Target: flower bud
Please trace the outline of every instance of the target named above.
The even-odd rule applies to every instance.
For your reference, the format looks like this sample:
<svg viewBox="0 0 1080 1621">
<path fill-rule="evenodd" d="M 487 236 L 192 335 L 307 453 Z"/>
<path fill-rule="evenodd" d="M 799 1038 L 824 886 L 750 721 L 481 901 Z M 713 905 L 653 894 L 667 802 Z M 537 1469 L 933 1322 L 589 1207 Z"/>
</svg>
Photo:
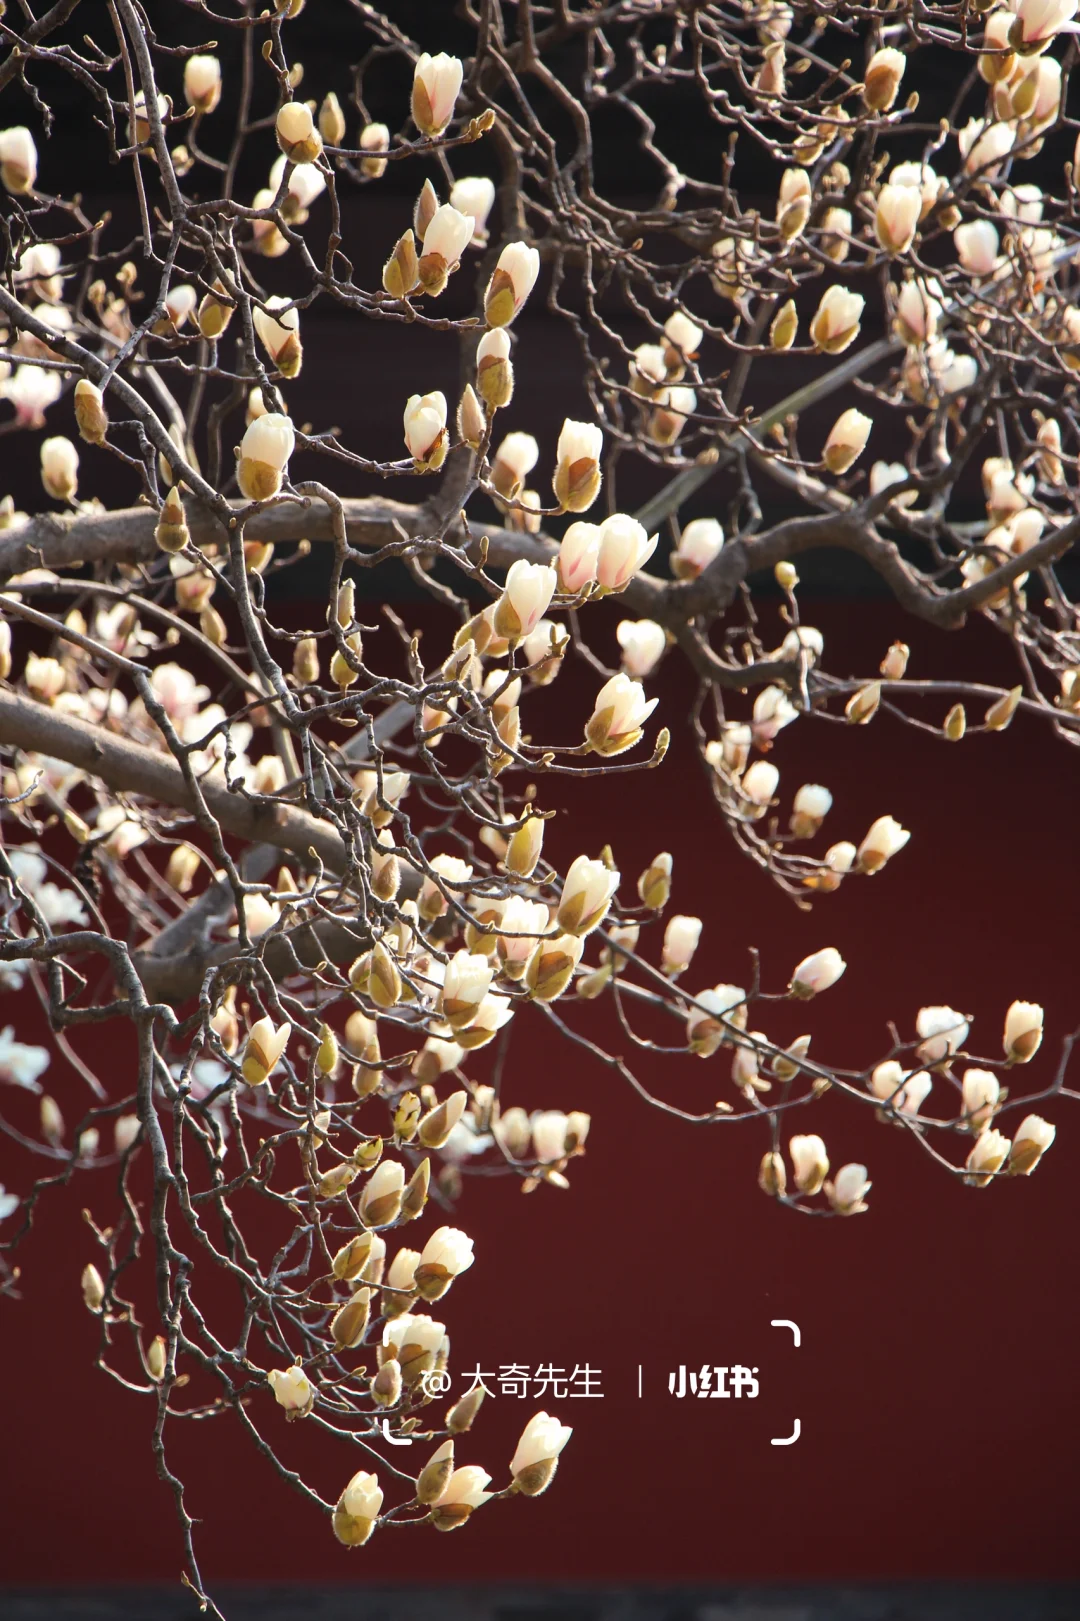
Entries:
<svg viewBox="0 0 1080 1621">
<path fill-rule="evenodd" d="M 94 1313 L 100 1313 L 105 1299 L 105 1285 L 100 1273 L 91 1262 L 84 1267 L 81 1277 L 81 1284 L 83 1299 L 87 1309 Z"/>
<path fill-rule="evenodd" d="M 832 1182 L 825 1181 L 824 1192 L 835 1213 L 841 1215 L 849 1215 L 864 1212 L 867 1208 L 865 1197 L 871 1186 L 866 1174 L 866 1166 L 855 1163 L 851 1163 L 841 1167 Z"/>
<path fill-rule="evenodd" d="M 386 292 L 394 299 L 404 299 L 420 285 L 419 262 L 412 230 L 407 230 L 398 240 L 390 257 L 382 269 L 382 284 Z"/>
<path fill-rule="evenodd" d="M 8 192 L 14 195 L 26 194 L 32 190 L 36 181 L 38 160 L 36 147 L 30 131 L 23 125 L 0 130 L 0 180 Z"/>
<path fill-rule="evenodd" d="M 464 1525 L 475 1510 L 494 1495 L 485 1489 L 490 1481 L 490 1475 L 478 1466 L 466 1466 L 456 1470 L 450 1479 L 441 1498 L 431 1509 L 432 1524 L 438 1531 L 450 1531 Z"/>
<path fill-rule="evenodd" d="M 267 1380 L 279 1405 L 285 1410 L 287 1418 L 293 1420 L 307 1416 L 314 1406 L 315 1392 L 307 1375 L 301 1367 L 293 1366 L 287 1369 L 271 1369 L 267 1375 Z"/>
<path fill-rule="evenodd" d="M 354 1475 L 342 1493 L 333 1512 L 332 1527 L 337 1540 L 346 1546 L 360 1546 L 367 1542 L 375 1527 L 383 1501 L 383 1494 L 375 1474 L 361 1471 Z"/>
<path fill-rule="evenodd" d="M 538 1001 L 549 1002 L 558 998 L 568 986 L 582 955 L 583 941 L 573 933 L 565 933 L 552 939 L 541 940 L 529 958 L 525 969 L 524 982 L 531 995 Z"/>
<path fill-rule="evenodd" d="M 641 740 L 644 723 L 660 701 L 656 698 L 646 701 L 642 685 L 620 672 L 605 684 L 595 698 L 593 712 L 585 726 L 585 738 L 594 751 L 606 757 L 624 752 Z"/>
<path fill-rule="evenodd" d="M 1027 1063 L 1034 1055 L 1042 1042 L 1044 1013 L 1040 1005 L 1022 1001 L 1014 1001 L 1010 1006 L 1006 1016 L 1004 1034 L 1004 1049 L 1007 1060 L 1011 1063 Z"/>
<path fill-rule="evenodd" d="M 382 153 L 389 149 L 390 132 L 387 126 L 381 123 L 370 123 L 360 133 L 359 146 L 366 153 Z M 369 179 L 380 179 L 387 169 L 387 158 L 377 156 L 366 156 L 360 159 L 361 172 Z M 403 296 L 396 294 L 392 296 Z"/>
<path fill-rule="evenodd" d="M 858 871 L 867 874 L 877 872 L 896 853 L 906 845 L 910 838 L 910 832 L 904 828 L 891 816 L 882 816 L 874 822 L 858 849 L 857 857 Z"/>
<path fill-rule="evenodd" d="M 876 713 L 880 705 L 881 695 L 881 681 L 874 681 L 859 689 L 852 695 L 845 706 L 845 715 L 851 724 L 867 724 Z"/>
<path fill-rule="evenodd" d="M 988 729 L 995 731 L 1004 730 L 1010 723 L 1022 697 L 1023 690 L 1022 686 L 1016 686 L 987 709 L 984 719 L 984 723 Z"/>
<path fill-rule="evenodd" d="M 335 1314 L 329 1328 L 337 1351 L 353 1349 L 361 1343 L 367 1328 L 370 1312 L 371 1289 L 365 1286 L 359 1289 Z"/>
<path fill-rule="evenodd" d="M 430 1110 L 420 1119 L 417 1128 L 417 1138 L 424 1147 L 434 1149 L 442 1147 L 461 1118 L 468 1100 L 468 1093 L 460 1088 L 447 1099 Z"/>
<path fill-rule="evenodd" d="M 74 444 L 64 436 L 55 436 L 47 439 L 41 444 L 40 455 L 41 476 L 43 487 L 48 495 L 58 501 L 70 502 L 74 500 L 77 490 L 79 457 Z"/>
<path fill-rule="evenodd" d="M 895 102 L 906 63 L 903 52 L 887 46 L 874 52 L 867 67 L 862 92 L 865 105 L 873 112 L 884 112 L 889 110 Z"/>
<path fill-rule="evenodd" d="M 81 438 L 88 443 L 102 444 L 105 439 L 109 423 L 101 391 L 91 382 L 85 378 L 80 378 L 74 388 L 74 409 L 76 422 Z"/>
<path fill-rule="evenodd" d="M 322 137 L 315 127 L 311 109 L 303 102 L 289 101 L 283 104 L 278 111 L 275 128 L 279 147 L 288 161 L 298 165 L 314 163 L 322 152 L 323 146 Z"/>
<path fill-rule="evenodd" d="M 214 111 L 220 100 L 222 84 L 221 66 L 217 56 L 205 54 L 194 54 L 185 61 L 183 81 L 184 93 L 188 103 L 199 115 L 204 116 Z"/>
<path fill-rule="evenodd" d="M 775 351 L 785 351 L 791 348 L 795 341 L 798 330 L 798 315 L 794 299 L 788 299 L 777 312 L 769 327 L 769 340 L 771 348 Z"/>
<path fill-rule="evenodd" d="M 584 512 L 591 507 L 599 494 L 602 478 L 599 463 L 603 442 L 602 431 L 598 426 L 566 419 L 560 433 L 557 449 L 557 462 L 553 482 L 554 493 L 562 511 Z"/>
<path fill-rule="evenodd" d="M 268 499 L 280 492 L 284 471 L 295 445 L 295 433 L 291 420 L 284 413 L 266 412 L 253 420 L 246 430 L 238 452 L 237 476 L 240 489 L 246 499 L 257 501 Z"/>
<path fill-rule="evenodd" d="M 396 1359 L 390 1358 L 380 1366 L 375 1376 L 371 1379 L 369 1387 L 370 1393 L 377 1406 L 384 1407 L 392 1407 L 400 1400 L 403 1384 L 400 1366 Z"/>
<path fill-rule="evenodd" d="M 378 1228 L 391 1225 L 398 1217 L 405 1180 L 404 1167 L 397 1161 L 383 1160 L 371 1175 L 361 1195 L 358 1208 L 360 1218 L 368 1228 Z"/>
<path fill-rule="evenodd" d="M 850 408 L 841 414 L 830 431 L 823 450 L 822 458 L 828 471 L 838 475 L 847 471 L 863 452 L 873 426 L 872 419 L 854 408 Z"/>
<path fill-rule="evenodd" d="M 658 911 L 665 907 L 670 896 L 673 859 L 669 853 L 664 852 L 656 857 L 650 865 L 639 877 L 637 886 L 638 894 L 644 906 L 651 910 Z"/>
<path fill-rule="evenodd" d="M 451 120 L 463 80 L 463 63 L 457 58 L 442 52 L 433 57 L 425 51 L 418 59 L 415 66 L 411 105 L 413 120 L 422 135 L 433 138 L 442 134 Z"/>
<path fill-rule="evenodd" d="M 827 289 L 820 301 L 810 327 L 811 339 L 819 349 L 829 354 L 837 354 L 848 348 L 858 335 L 865 300 L 861 295 L 852 293 L 835 283 Z"/>
<path fill-rule="evenodd" d="M 803 784 L 795 795 L 790 823 L 791 830 L 795 837 L 800 839 L 812 837 L 820 828 L 833 803 L 832 793 L 826 788 L 816 784 Z"/>
<path fill-rule="evenodd" d="M 824 1142 L 819 1135 L 797 1135 L 790 1138 L 789 1149 L 793 1166 L 796 1186 L 800 1192 L 812 1196 L 821 1190 L 828 1174 L 829 1164 Z"/>
<path fill-rule="evenodd" d="M 370 1230 L 355 1237 L 339 1249 L 333 1257 L 332 1268 L 334 1277 L 341 1281 L 351 1281 L 359 1276 L 364 1269 L 371 1254 L 374 1235 Z"/>
<path fill-rule="evenodd" d="M 979 1188 L 986 1187 L 1010 1155 L 1011 1141 L 995 1128 L 989 1128 L 978 1136 L 964 1164 L 968 1173 L 963 1180 L 969 1184 Z"/>
<path fill-rule="evenodd" d="M 537 865 L 542 851 L 545 823 L 543 818 L 533 812 L 526 815 L 522 825 L 510 838 L 504 859 L 506 872 L 525 877 L 531 876 Z"/>
<path fill-rule="evenodd" d="M 943 732 L 948 741 L 958 741 L 962 739 L 966 730 L 966 713 L 963 704 L 958 703 L 953 705 L 947 713 L 943 727 Z"/>
<path fill-rule="evenodd" d="M 428 1302 L 443 1296 L 455 1278 L 470 1267 L 474 1259 L 472 1238 L 458 1229 L 445 1226 L 436 1230 L 428 1240 L 420 1256 L 415 1272 L 415 1282 L 421 1296 Z"/>
<path fill-rule="evenodd" d="M 585 935 L 598 926 L 607 914 L 611 899 L 618 887 L 620 874 L 606 866 L 604 862 L 581 855 L 574 860 L 567 873 L 557 914 L 557 924 L 566 932 L 578 935 Z"/>
<path fill-rule="evenodd" d="M 804 999 L 811 997 L 831 987 L 844 973 L 846 964 L 836 949 L 831 947 L 822 949 L 803 959 L 795 969 L 789 989 L 794 996 Z"/>
<path fill-rule="evenodd" d="M 1039 1162 L 1043 1154 L 1053 1143 L 1056 1133 L 1056 1128 L 1038 1115 L 1032 1114 L 1025 1117 L 1018 1128 L 1012 1141 L 1007 1168 L 1010 1175 L 1030 1175 Z"/>
<path fill-rule="evenodd" d="M 782 1156 L 777 1152 L 770 1151 L 764 1155 L 759 1168 L 758 1185 L 768 1196 L 776 1198 L 781 1197 L 785 1194 L 787 1181 L 786 1170 Z"/>
<path fill-rule="evenodd" d="M 406 445 L 419 470 L 429 471 L 436 470 L 445 459 L 447 447 L 446 423 L 447 411 L 445 396 L 438 390 L 424 396 L 414 395 L 410 397 L 404 412 L 404 434 Z"/>
<path fill-rule="evenodd" d="M 509 337 L 504 328 L 495 328 L 485 334 L 477 349 L 477 388 L 481 397 L 492 410 L 508 406 L 513 396 L 514 374 L 510 357 L 511 349 Z"/>
<path fill-rule="evenodd" d="M 284 1054 L 291 1032 L 291 1024 L 287 1023 L 275 1028 L 273 1021 L 267 1016 L 263 1016 L 251 1027 L 242 1062 L 242 1072 L 249 1085 L 260 1085 L 266 1082 Z"/>
<path fill-rule="evenodd" d="M 164 1378 L 167 1368 L 167 1346 L 164 1338 L 159 1334 L 150 1343 L 146 1351 L 145 1361 L 148 1375 L 155 1383 L 159 1383 Z"/>
<path fill-rule="evenodd" d="M 319 108 L 318 121 L 320 134 L 327 145 L 337 147 L 343 144 L 346 134 L 346 120 L 338 98 L 334 91 L 328 91 Z"/>
<path fill-rule="evenodd" d="M 572 1434 L 572 1428 L 561 1424 L 558 1420 L 541 1411 L 530 1420 L 522 1433 L 510 1465 L 510 1471 L 515 1489 L 526 1496 L 539 1496 L 549 1485 L 557 1467 L 559 1455 Z"/>
<path fill-rule="evenodd" d="M 513 321 L 534 287 L 539 271 L 539 251 L 521 242 L 513 242 L 504 247 L 485 293 L 484 310 L 485 320 L 490 328 L 505 327 Z"/>
</svg>

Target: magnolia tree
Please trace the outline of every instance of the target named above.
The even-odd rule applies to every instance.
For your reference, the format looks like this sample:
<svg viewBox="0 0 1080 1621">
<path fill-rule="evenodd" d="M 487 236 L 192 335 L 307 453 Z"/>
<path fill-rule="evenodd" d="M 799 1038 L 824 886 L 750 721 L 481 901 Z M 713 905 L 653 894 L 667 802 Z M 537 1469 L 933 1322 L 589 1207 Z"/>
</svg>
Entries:
<svg viewBox="0 0 1080 1621">
<path fill-rule="evenodd" d="M 484 1392 L 436 1408 L 449 1354 L 443 1297 L 474 1256 L 462 1229 L 400 1230 L 455 1197 L 465 1173 L 504 1172 L 525 1190 L 565 1188 L 590 1117 L 499 1105 L 501 1065 L 518 1027 L 552 1029 L 654 1104 L 691 1122 L 760 1121 L 760 1187 L 795 1212 L 846 1217 L 866 1211 L 867 1167 L 831 1167 L 812 1106 L 830 1088 L 877 1117 L 974 1188 L 1030 1174 L 1055 1136 L 1042 1101 L 1064 1095 L 1067 1050 L 1033 1086 L 1001 1077 L 1039 1052 L 1043 1009 L 1002 995 L 1004 1033 L 973 1049 L 968 1016 L 946 1005 L 899 1011 L 896 1042 L 865 1069 L 769 1039 L 771 1003 L 813 1004 L 846 969 L 827 945 L 775 980 L 701 987 L 691 968 L 704 920 L 670 911 L 672 855 L 626 880 L 608 847 L 553 866 L 543 845 L 564 781 L 662 768 L 669 733 L 647 686 L 664 659 L 688 660 L 698 686 L 690 725 L 717 811 L 744 852 L 801 905 L 882 872 L 910 835 L 885 813 L 856 841 L 825 842 L 829 789 L 779 781 L 777 735 L 795 720 L 865 727 L 883 710 L 953 743 L 1029 712 L 1068 744 L 1080 740 L 1080 633 L 1060 564 L 1076 544 L 1080 307 L 1071 301 L 1080 222 L 1066 97 L 1077 0 L 955 5 L 558 0 L 429 8 L 430 36 L 410 38 L 388 10 L 342 0 L 359 59 L 337 84 L 309 84 L 289 42 L 303 0 L 257 7 L 111 0 L 89 34 L 77 0 L 64 0 L 36 21 L 7 8 L 0 81 L 13 120 L 1 133 L 0 431 L 40 460 L 41 510 L 2 514 L 0 973 L 46 1009 L 56 1054 L 11 1025 L 0 1038 L 9 1191 L 0 1197 L 6 1269 L 41 1200 L 92 1164 L 114 1166 L 118 1201 L 81 1276 L 104 1370 L 156 1401 L 155 1455 L 184 1527 L 188 1579 L 205 1602 L 183 1491 L 164 1446 L 169 1420 L 227 1416 L 351 1547 L 388 1521 L 459 1528 L 490 1498 L 543 1492 L 570 1430 L 539 1413 L 500 1479 L 454 1455 Z M 956 630 L 975 614 L 1007 640 L 1015 686 L 908 679 L 902 641 L 857 681 L 830 675 L 821 633 L 800 621 L 798 555 L 830 546 L 862 557 L 913 619 Z M 414 354 L 460 352 L 460 396 L 429 390 L 423 359 L 381 385 L 403 428 L 399 459 L 378 462 L 325 421 L 299 426 L 289 407 L 315 302 L 364 322 L 407 323 Z M 589 410 L 542 450 L 520 408 L 504 432 L 517 372 L 545 364 L 513 323 L 530 298 L 573 328 Z M 86 181 L 49 166 L 50 90 L 62 75 L 82 98 L 88 163 L 110 157 L 130 181 L 139 224 L 134 242 L 85 210 Z M 383 184 L 392 165 L 415 182 L 374 277 L 357 276 L 341 211 L 345 193 Z M 357 582 L 392 559 L 405 563 L 444 614 L 442 634 L 362 625 Z M 649 1092 L 633 1053 L 666 1055 L 665 1073 L 711 1060 L 729 1096 L 699 1115 Z M 282 1418 L 317 1427 L 340 1459 L 341 1496 L 327 1502 L 280 1457 Z M 598 189 L 593 132 L 602 118 L 633 144 L 651 196 L 631 209 Z M 304 625 L 282 628 L 267 581 L 312 548 L 325 558 L 323 598 Z M 556 680 L 578 740 L 532 738 L 529 701 Z M 616 468 L 626 457 L 653 467 L 655 496 L 634 516 L 616 509 Z M 588 645 L 595 602 L 619 597 L 619 670 Z M 90 1037 L 104 1022 L 128 1027 L 132 1062 L 100 1074 Z M 786 635 L 766 647 L 748 583 L 780 588 Z M 719 469 L 735 491 L 722 519 L 678 514 Z M 409 1435 L 430 1445 L 416 1480 L 390 1464 L 379 1444 Z M 220 1324 L 197 1303 L 202 1274 L 217 1274 L 240 1298 Z M 919 116 L 922 63 L 949 89 L 945 110 Z M 359 468 L 386 493 L 344 500 L 334 479 Z M 710 135 L 691 162 L 677 129 L 691 107 Z M 612 1005 L 622 1057 L 595 1037 L 598 999 Z M 108 508 L 78 494 L 88 470 L 120 493 Z M 772 176 L 769 207 L 749 207 L 744 176 Z M 788 354 L 801 356 L 806 386 L 776 389 Z M 135 1304 L 141 1263 L 156 1289 L 152 1316 Z M 450 283 L 470 289 L 467 317 L 439 301 Z M 981 475 L 985 517 L 953 493 Z M 254 157 L 266 182 L 253 196 L 236 181 Z"/>
</svg>

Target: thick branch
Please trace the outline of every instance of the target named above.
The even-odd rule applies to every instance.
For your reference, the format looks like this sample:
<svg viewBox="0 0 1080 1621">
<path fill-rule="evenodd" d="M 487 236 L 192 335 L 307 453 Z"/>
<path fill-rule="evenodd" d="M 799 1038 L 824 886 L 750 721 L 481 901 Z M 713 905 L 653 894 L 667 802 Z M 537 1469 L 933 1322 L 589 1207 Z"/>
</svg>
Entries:
<svg viewBox="0 0 1080 1621">
<path fill-rule="evenodd" d="M 194 805 L 179 767 L 168 756 L 87 722 L 60 714 L 35 701 L 0 690 L 0 744 L 43 753 L 73 764 L 117 791 L 135 793 L 176 808 L 194 812 Z M 295 808 L 278 803 L 269 809 L 210 780 L 202 783 L 206 806 L 225 832 L 247 841 L 266 843 L 302 856 L 311 848 L 327 869 L 341 872 L 347 863 L 343 841 L 329 824 Z"/>
</svg>

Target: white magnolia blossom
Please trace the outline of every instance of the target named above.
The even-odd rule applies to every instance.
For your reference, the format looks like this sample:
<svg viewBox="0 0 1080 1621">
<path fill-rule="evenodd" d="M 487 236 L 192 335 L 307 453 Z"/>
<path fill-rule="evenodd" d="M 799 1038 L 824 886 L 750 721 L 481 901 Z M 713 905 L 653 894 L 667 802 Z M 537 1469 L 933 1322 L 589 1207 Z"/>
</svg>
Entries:
<svg viewBox="0 0 1080 1621">
<path fill-rule="evenodd" d="M 24 126 L 14 126 L 0 131 L 0 180 L 8 191 L 17 194 L 25 193 L 33 189 L 37 177 L 38 157 L 35 143 L 29 129 Z"/>
<path fill-rule="evenodd" d="M 423 241 L 424 255 L 435 254 L 441 256 L 449 267 L 456 266 L 473 236 L 473 220 L 471 215 L 461 212 L 448 202 L 437 208 L 426 228 Z"/>
<path fill-rule="evenodd" d="M 1003 1043 L 1006 1058 L 1015 1063 L 1027 1063 L 1036 1053 L 1041 1043 L 1043 1035 L 1044 1009 L 1038 1004 L 1015 1000 L 1010 1006 L 1006 1016 Z"/>
<path fill-rule="evenodd" d="M 404 415 L 404 436 L 408 450 L 418 463 L 425 462 L 445 435 L 447 418 L 447 403 L 442 391 L 434 391 L 424 396 L 414 395 L 409 398 Z"/>
<path fill-rule="evenodd" d="M 638 621 L 623 620 L 617 625 L 616 636 L 621 649 L 624 670 L 632 677 L 642 679 L 650 675 L 662 657 L 666 647 L 666 633 L 663 627 L 654 621 L 646 619 Z"/>
<path fill-rule="evenodd" d="M 795 994 L 805 997 L 815 995 L 836 983 L 846 970 L 846 964 L 835 947 L 826 947 L 801 960 L 792 974 L 791 988 Z"/>
<path fill-rule="evenodd" d="M 658 535 L 649 536 L 641 524 L 628 515 L 615 513 L 600 525 L 601 534 L 597 558 L 596 578 L 603 589 L 614 592 L 621 591 L 652 556 L 658 543 Z"/>
<path fill-rule="evenodd" d="M 302 1368 L 294 1366 L 284 1370 L 272 1369 L 267 1375 L 267 1381 L 273 1390 L 276 1401 L 287 1413 L 306 1412 L 312 1406 L 314 1399 L 314 1390 L 308 1377 Z"/>
<path fill-rule="evenodd" d="M 485 295 L 485 316 L 490 326 L 505 326 L 514 320 L 526 301 L 538 278 L 540 261 L 538 250 L 522 242 L 513 242 L 503 248 Z"/>
<path fill-rule="evenodd" d="M 527 1424 L 519 1440 L 510 1464 L 510 1476 L 516 1480 L 543 1465 L 553 1466 L 572 1434 L 572 1428 L 562 1424 L 555 1418 L 543 1412 L 535 1415 Z M 544 1474 L 544 1485 L 550 1478 L 550 1467 Z"/>
<path fill-rule="evenodd" d="M 865 1197 L 871 1186 L 865 1165 L 850 1163 L 841 1167 L 831 1182 L 824 1183 L 825 1194 L 837 1214 L 848 1215 L 864 1212 L 867 1208 Z"/>
<path fill-rule="evenodd" d="M 703 925 L 701 918 L 677 914 L 669 919 L 665 929 L 662 953 L 662 966 L 664 971 L 673 976 L 684 971 L 691 961 L 699 943 Z"/>
<path fill-rule="evenodd" d="M 701 518 L 692 520 L 683 528 L 677 545 L 671 555 L 671 568 L 676 577 L 683 579 L 694 578 L 704 570 L 720 552 L 724 543 L 724 531 L 719 521 L 713 518 Z"/>
<path fill-rule="evenodd" d="M 962 1094 L 962 1120 L 964 1127 L 977 1135 L 991 1122 L 1001 1100 L 1001 1087 L 997 1077 L 993 1072 L 979 1068 L 968 1068 L 964 1073 L 961 1084 Z"/>
<path fill-rule="evenodd" d="M 808 1195 L 816 1194 L 823 1186 L 829 1170 L 829 1162 L 824 1141 L 819 1135 L 813 1134 L 794 1135 L 789 1142 L 789 1152 L 793 1168 L 795 1184 L 799 1191 Z"/>
<path fill-rule="evenodd" d="M 928 1064 L 938 1063 L 959 1050 L 967 1038 L 969 1030 L 969 1020 L 948 1006 L 928 1006 L 919 1009 L 916 1019 L 916 1029 L 921 1041 L 915 1052 L 920 1062 Z"/>
<path fill-rule="evenodd" d="M 741 793 L 751 805 L 763 810 L 771 803 L 776 793 L 779 781 L 779 770 L 771 761 L 757 760 L 747 769 L 740 783 Z"/>
<path fill-rule="evenodd" d="M 660 701 L 656 698 L 647 701 L 642 685 L 621 671 L 603 686 L 595 698 L 593 712 L 585 728 L 586 738 L 593 748 L 605 755 L 617 754 L 633 746 L 640 738 L 644 723 Z"/>
<path fill-rule="evenodd" d="M 516 641 L 531 634 L 545 614 L 555 592 L 558 581 L 556 569 L 546 564 L 534 564 L 519 558 L 511 566 L 507 574 L 503 595 L 496 608 L 494 619 L 495 629 L 499 635 Z"/>
<path fill-rule="evenodd" d="M 412 101 L 413 117 L 422 134 L 433 137 L 442 134 L 451 120 L 463 80 L 463 64 L 458 58 L 441 52 L 434 56 L 424 51 L 417 60 L 414 72 L 414 84 Z"/>
<path fill-rule="evenodd" d="M 448 1226 L 444 1226 L 435 1230 L 428 1239 L 419 1258 L 420 1267 L 440 1267 L 451 1277 L 456 1277 L 472 1266 L 474 1259 L 473 1240 L 461 1230 Z"/>
<path fill-rule="evenodd" d="M 573 934 L 587 934 L 602 922 L 620 882 L 620 873 L 610 868 L 602 861 L 581 854 L 572 863 L 567 872 L 557 913 L 557 921 L 560 929 Z"/>
<path fill-rule="evenodd" d="M 472 245 L 478 247 L 485 246 L 488 239 L 487 223 L 496 195 L 494 182 L 487 177 L 464 177 L 455 181 L 450 191 L 449 202 L 456 209 L 473 219 Z"/>
<path fill-rule="evenodd" d="M 46 1048 L 16 1041 L 14 1026 L 9 1025 L 0 1032 L 0 1080 L 35 1093 L 41 1092 L 39 1078 L 51 1064 L 51 1052 Z"/>
<path fill-rule="evenodd" d="M 560 588 L 568 594 L 578 594 L 596 578 L 599 549 L 603 534 L 602 528 L 585 520 L 577 520 L 569 525 L 560 543 L 558 566 Z"/>
<path fill-rule="evenodd" d="M 603 434 L 599 426 L 568 419 L 564 420 L 558 441 L 553 487 L 557 499 L 565 510 L 577 512 L 588 510 L 599 493 L 601 481 L 599 462 L 603 446 Z"/>
<path fill-rule="evenodd" d="M 1040 1116 L 1032 1114 L 1025 1117 L 1016 1131 L 1012 1141 L 1008 1164 L 1010 1175 L 1029 1175 L 1056 1137 L 1056 1128 Z"/>
<path fill-rule="evenodd" d="M 21 1201 L 18 1196 L 7 1191 L 2 1183 L 0 1185 L 0 1222 L 6 1221 L 19 1207 Z"/>
</svg>

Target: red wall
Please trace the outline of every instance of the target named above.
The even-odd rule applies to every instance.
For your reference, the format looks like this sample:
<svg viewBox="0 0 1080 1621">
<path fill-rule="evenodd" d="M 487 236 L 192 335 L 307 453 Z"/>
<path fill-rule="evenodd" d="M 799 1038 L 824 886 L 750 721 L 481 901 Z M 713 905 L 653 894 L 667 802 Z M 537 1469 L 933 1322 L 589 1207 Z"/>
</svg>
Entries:
<svg viewBox="0 0 1080 1621">
<path fill-rule="evenodd" d="M 544 1189 L 525 1199 L 506 1181 L 471 1182 L 455 1218 L 476 1237 L 477 1264 L 444 1301 L 457 1371 L 512 1362 L 601 1367 L 604 1399 L 560 1402 L 554 1410 L 576 1429 L 554 1486 L 543 1499 L 491 1504 L 458 1536 L 381 1534 L 361 1553 L 338 1549 L 327 1524 L 280 1483 L 230 1421 L 172 1427 L 172 1463 L 186 1476 L 206 1577 L 260 1580 L 709 1580 L 1077 1577 L 1075 1534 L 1076 1180 L 1080 1111 L 1051 1105 L 1059 1140 L 1032 1180 L 969 1191 L 934 1168 L 903 1133 L 832 1096 L 816 1112 L 835 1164 L 863 1158 L 874 1177 L 869 1214 L 848 1221 L 810 1222 L 770 1205 L 754 1184 L 764 1136 L 760 1127 L 690 1128 L 645 1108 L 620 1081 L 528 1020 L 511 1049 L 506 1101 L 591 1110 L 594 1130 L 566 1194 Z M 852 882 L 804 916 L 738 857 L 678 736 L 690 695 L 673 676 L 663 690 L 677 744 L 663 770 L 562 797 L 576 815 L 548 844 L 564 860 L 609 838 L 629 878 L 661 847 L 676 852 L 674 906 L 708 919 L 689 989 L 746 973 L 746 945 L 761 947 L 766 982 L 780 989 L 799 956 L 826 943 L 840 947 L 849 970 L 808 1016 L 782 1008 L 766 1028 L 787 1036 L 812 1027 L 816 1056 L 859 1067 L 885 1050 L 890 1017 L 908 1037 L 920 1003 L 943 1001 L 975 1014 L 973 1046 L 994 1053 L 1010 999 L 1039 998 L 1048 1009 L 1045 1051 L 1018 1084 L 1045 1082 L 1078 1015 L 1075 972 L 1077 756 L 1042 729 L 1019 721 L 1004 735 L 945 746 L 881 718 L 858 732 L 799 721 L 777 743 L 782 793 L 815 779 L 834 789 L 831 838 L 856 837 L 886 810 L 915 831 L 909 848 L 873 882 Z M 150 1460 L 151 1406 L 92 1371 L 96 1324 L 78 1302 L 78 1272 L 93 1253 L 77 1209 L 110 1219 L 110 1175 L 87 1176 L 73 1199 L 48 1205 L 23 1253 L 23 1302 L 4 1305 L 3 1577 L 11 1582 L 175 1579 L 181 1563 L 170 1503 Z M 884 605 L 835 603 L 804 615 L 824 628 L 835 671 L 873 669 L 900 624 Z M 664 1387 L 678 1363 L 746 1363 L 761 1369 L 757 1401 L 674 1401 Z M 539 1403 L 497 1396 L 458 1448 L 459 1462 L 483 1462 L 501 1481 L 519 1428 Z M 305 1424 L 286 1427 L 267 1398 L 259 1418 L 329 1498 L 358 1466 Z M 707 1064 L 673 1061 L 642 1072 L 666 1097 L 700 1106 L 732 1093 L 722 1055 Z M 913 676 L 959 669 L 959 640 L 905 632 L 914 643 Z M 976 631 L 967 652 L 1008 680 L 990 633 Z M 788 1450 L 769 1446 L 798 1416 L 803 1438 Z M 796 1319 L 804 1336 L 800 1351 L 769 1319 Z M 608 1010 L 590 1015 L 620 1049 Z M 18 1186 L 8 1146 L 2 1179 Z"/>
</svg>

